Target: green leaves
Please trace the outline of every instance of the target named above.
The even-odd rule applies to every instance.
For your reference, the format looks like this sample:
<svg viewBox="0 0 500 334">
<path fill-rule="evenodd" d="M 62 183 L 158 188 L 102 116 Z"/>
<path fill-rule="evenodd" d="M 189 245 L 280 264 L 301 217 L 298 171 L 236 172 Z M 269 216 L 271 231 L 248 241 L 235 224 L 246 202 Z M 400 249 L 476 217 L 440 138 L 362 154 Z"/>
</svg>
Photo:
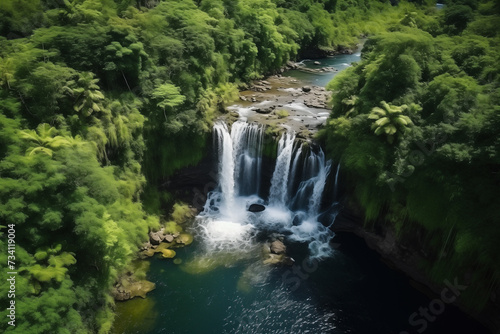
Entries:
<svg viewBox="0 0 500 334">
<path fill-rule="evenodd" d="M 398 131 L 401 135 L 405 133 L 413 123 L 409 117 L 402 114 L 407 107 L 406 105 L 398 106 L 391 105 L 382 100 L 381 104 L 382 108 L 374 107 L 368 117 L 368 119 L 375 120 L 371 127 L 376 135 L 380 135 L 384 133 L 387 135 L 387 140 L 391 145 L 394 141 L 395 135 Z"/>
<path fill-rule="evenodd" d="M 26 150 L 26 154 L 30 156 L 40 153 L 45 154 L 52 157 L 54 150 L 56 150 L 63 147 L 67 147 L 71 145 L 71 141 L 62 136 L 56 136 L 57 130 L 49 125 L 45 123 L 38 125 L 36 132 L 35 130 L 27 130 L 19 131 L 20 137 L 30 142 L 32 146 Z"/>
<path fill-rule="evenodd" d="M 68 82 L 67 92 L 76 98 L 76 102 L 73 108 L 77 112 L 81 113 L 86 116 L 90 115 L 94 112 L 99 112 L 103 110 L 102 104 L 104 96 L 97 84 L 99 79 L 94 78 L 94 74 L 90 72 L 84 72 L 79 75 L 77 82 Z"/>
<path fill-rule="evenodd" d="M 154 89 L 151 95 L 154 99 L 158 100 L 157 106 L 163 109 L 176 107 L 182 104 L 186 100 L 185 96 L 181 95 L 179 88 L 174 85 L 167 83 L 160 85 Z"/>
</svg>

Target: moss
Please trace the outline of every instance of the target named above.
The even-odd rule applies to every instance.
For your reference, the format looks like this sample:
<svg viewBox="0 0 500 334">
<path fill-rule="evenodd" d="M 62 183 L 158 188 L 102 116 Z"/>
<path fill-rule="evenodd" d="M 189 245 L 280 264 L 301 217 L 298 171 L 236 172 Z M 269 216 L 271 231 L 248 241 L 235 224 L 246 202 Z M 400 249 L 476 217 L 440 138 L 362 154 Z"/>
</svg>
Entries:
<svg viewBox="0 0 500 334">
<path fill-rule="evenodd" d="M 195 216 L 192 210 L 187 204 L 183 203 L 175 203 L 173 207 L 173 211 L 171 215 L 172 220 L 178 224 L 182 224 L 191 219 Z"/>
<path fill-rule="evenodd" d="M 172 258 L 176 256 L 176 252 L 174 250 L 168 249 L 163 249 L 162 251 L 161 249 L 162 257 L 165 258 Z"/>
<path fill-rule="evenodd" d="M 188 245 L 192 243 L 194 238 L 193 237 L 191 234 L 186 233 L 182 233 L 176 238 L 176 242 L 180 244 L 187 245 Z"/>
<path fill-rule="evenodd" d="M 169 221 L 165 223 L 165 233 L 170 234 L 179 233 L 183 231 L 183 228 L 180 226 L 174 221 Z"/>
<path fill-rule="evenodd" d="M 277 110 L 275 113 L 275 115 L 277 115 L 279 119 L 285 118 L 289 116 L 290 115 L 288 111 L 284 110 Z"/>
</svg>

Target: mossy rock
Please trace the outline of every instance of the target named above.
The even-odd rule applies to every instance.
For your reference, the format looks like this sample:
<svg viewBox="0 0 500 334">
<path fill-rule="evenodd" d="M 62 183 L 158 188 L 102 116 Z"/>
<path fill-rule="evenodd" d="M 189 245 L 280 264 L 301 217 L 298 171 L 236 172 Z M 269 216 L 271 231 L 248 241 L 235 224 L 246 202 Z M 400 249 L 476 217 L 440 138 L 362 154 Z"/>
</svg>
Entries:
<svg viewBox="0 0 500 334">
<path fill-rule="evenodd" d="M 155 283 L 145 280 L 141 280 L 139 281 L 133 282 L 126 286 L 123 284 L 124 288 L 125 288 L 129 291 L 130 295 L 130 299 L 137 297 L 146 298 L 146 294 L 151 291 L 155 289 Z"/>
<path fill-rule="evenodd" d="M 178 244 L 189 245 L 193 242 L 193 237 L 191 234 L 185 233 L 181 233 L 176 239 L 176 241 Z"/>
<path fill-rule="evenodd" d="M 288 111 L 286 110 L 277 110 L 275 113 L 276 116 L 280 119 L 282 119 L 288 117 L 290 115 Z"/>
<path fill-rule="evenodd" d="M 173 263 L 177 265 L 182 264 L 183 261 L 181 260 L 183 259 L 177 258 L 173 260 Z"/>
<path fill-rule="evenodd" d="M 168 249 L 163 249 L 162 251 L 161 249 L 162 257 L 165 258 L 171 258 L 175 257 L 176 253 L 174 250 Z"/>
</svg>

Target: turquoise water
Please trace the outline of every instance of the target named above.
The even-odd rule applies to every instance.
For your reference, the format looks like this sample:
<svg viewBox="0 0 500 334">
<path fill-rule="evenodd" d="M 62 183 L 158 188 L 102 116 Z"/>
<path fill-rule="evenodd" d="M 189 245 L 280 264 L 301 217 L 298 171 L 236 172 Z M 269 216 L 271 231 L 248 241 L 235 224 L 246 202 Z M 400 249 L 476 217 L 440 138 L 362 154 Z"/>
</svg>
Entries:
<svg viewBox="0 0 500 334">
<path fill-rule="evenodd" d="M 319 73 L 311 73 L 299 70 L 291 70 L 286 72 L 283 76 L 290 76 L 298 79 L 312 85 L 325 86 L 339 73 L 344 69 L 350 67 L 351 63 L 360 61 L 360 51 L 358 50 L 352 54 L 341 55 L 317 60 L 303 60 L 302 62 L 306 68 L 318 69 L 326 67 L 333 67 L 338 71 Z M 319 61 L 321 65 L 315 65 L 314 61 Z"/>
<path fill-rule="evenodd" d="M 147 296 L 154 303 L 143 320 L 125 314 L 119 315 L 117 322 L 125 324 L 128 329 L 122 333 L 140 333 L 151 334 L 158 333 L 185 334 L 208 333 L 218 334 L 233 333 L 272 334 L 291 333 L 339 333 L 378 334 L 399 333 L 413 328 L 408 324 L 408 317 L 422 306 L 429 305 L 430 299 L 410 286 L 407 278 L 387 268 L 380 260 L 379 256 L 367 249 L 363 241 L 351 235 L 339 234 L 334 239 L 335 253 L 333 257 L 316 265 L 305 263 L 306 245 L 296 244 L 289 249 L 290 255 L 296 259 L 296 267 L 262 267 L 257 257 L 249 258 L 217 268 L 209 272 L 198 274 L 186 273 L 183 264 L 177 266 L 172 260 L 152 259 L 149 279 L 157 283 L 157 288 Z M 445 312 L 429 325 L 425 333 L 434 334 L 487 333 L 483 329 L 454 308 L 447 305 Z M 193 257 L 201 256 L 198 243 L 178 251 L 176 256 L 188 264 Z"/>
</svg>

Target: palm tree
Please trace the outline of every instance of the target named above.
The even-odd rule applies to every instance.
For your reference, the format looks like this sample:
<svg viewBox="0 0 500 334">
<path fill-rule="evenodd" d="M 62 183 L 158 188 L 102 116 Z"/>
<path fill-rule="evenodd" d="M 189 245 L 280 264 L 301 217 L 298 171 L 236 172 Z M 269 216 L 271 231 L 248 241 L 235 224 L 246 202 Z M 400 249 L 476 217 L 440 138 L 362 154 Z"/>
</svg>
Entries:
<svg viewBox="0 0 500 334">
<path fill-rule="evenodd" d="M 89 115 L 95 112 L 100 112 L 103 108 L 101 103 L 104 99 L 104 96 L 100 90 L 98 85 L 99 79 L 95 79 L 93 73 L 89 72 L 82 73 L 77 81 L 78 87 L 76 88 L 69 88 L 76 82 L 72 81 L 68 82 L 68 84 L 65 88 L 71 95 L 76 96 L 76 102 L 74 108 L 75 111 L 85 113 L 83 114 Z"/>
<path fill-rule="evenodd" d="M 51 158 L 54 150 L 61 147 L 67 147 L 72 145 L 71 141 L 66 138 L 62 136 L 54 136 L 58 132 L 54 127 L 50 127 L 50 124 L 43 123 L 38 126 L 36 130 L 31 130 L 19 131 L 20 137 L 29 141 L 34 145 L 28 148 L 26 152 L 27 155 L 31 156 L 38 153 L 43 153 L 49 155 Z"/>
<path fill-rule="evenodd" d="M 381 104 L 382 108 L 378 107 L 374 107 L 368 117 L 370 119 L 375 120 L 371 127 L 375 134 L 378 135 L 385 133 L 387 136 L 388 143 L 392 144 L 396 134 L 404 134 L 413 123 L 409 117 L 401 113 L 408 108 L 406 105 L 398 106 L 391 105 L 382 100 Z"/>
</svg>

